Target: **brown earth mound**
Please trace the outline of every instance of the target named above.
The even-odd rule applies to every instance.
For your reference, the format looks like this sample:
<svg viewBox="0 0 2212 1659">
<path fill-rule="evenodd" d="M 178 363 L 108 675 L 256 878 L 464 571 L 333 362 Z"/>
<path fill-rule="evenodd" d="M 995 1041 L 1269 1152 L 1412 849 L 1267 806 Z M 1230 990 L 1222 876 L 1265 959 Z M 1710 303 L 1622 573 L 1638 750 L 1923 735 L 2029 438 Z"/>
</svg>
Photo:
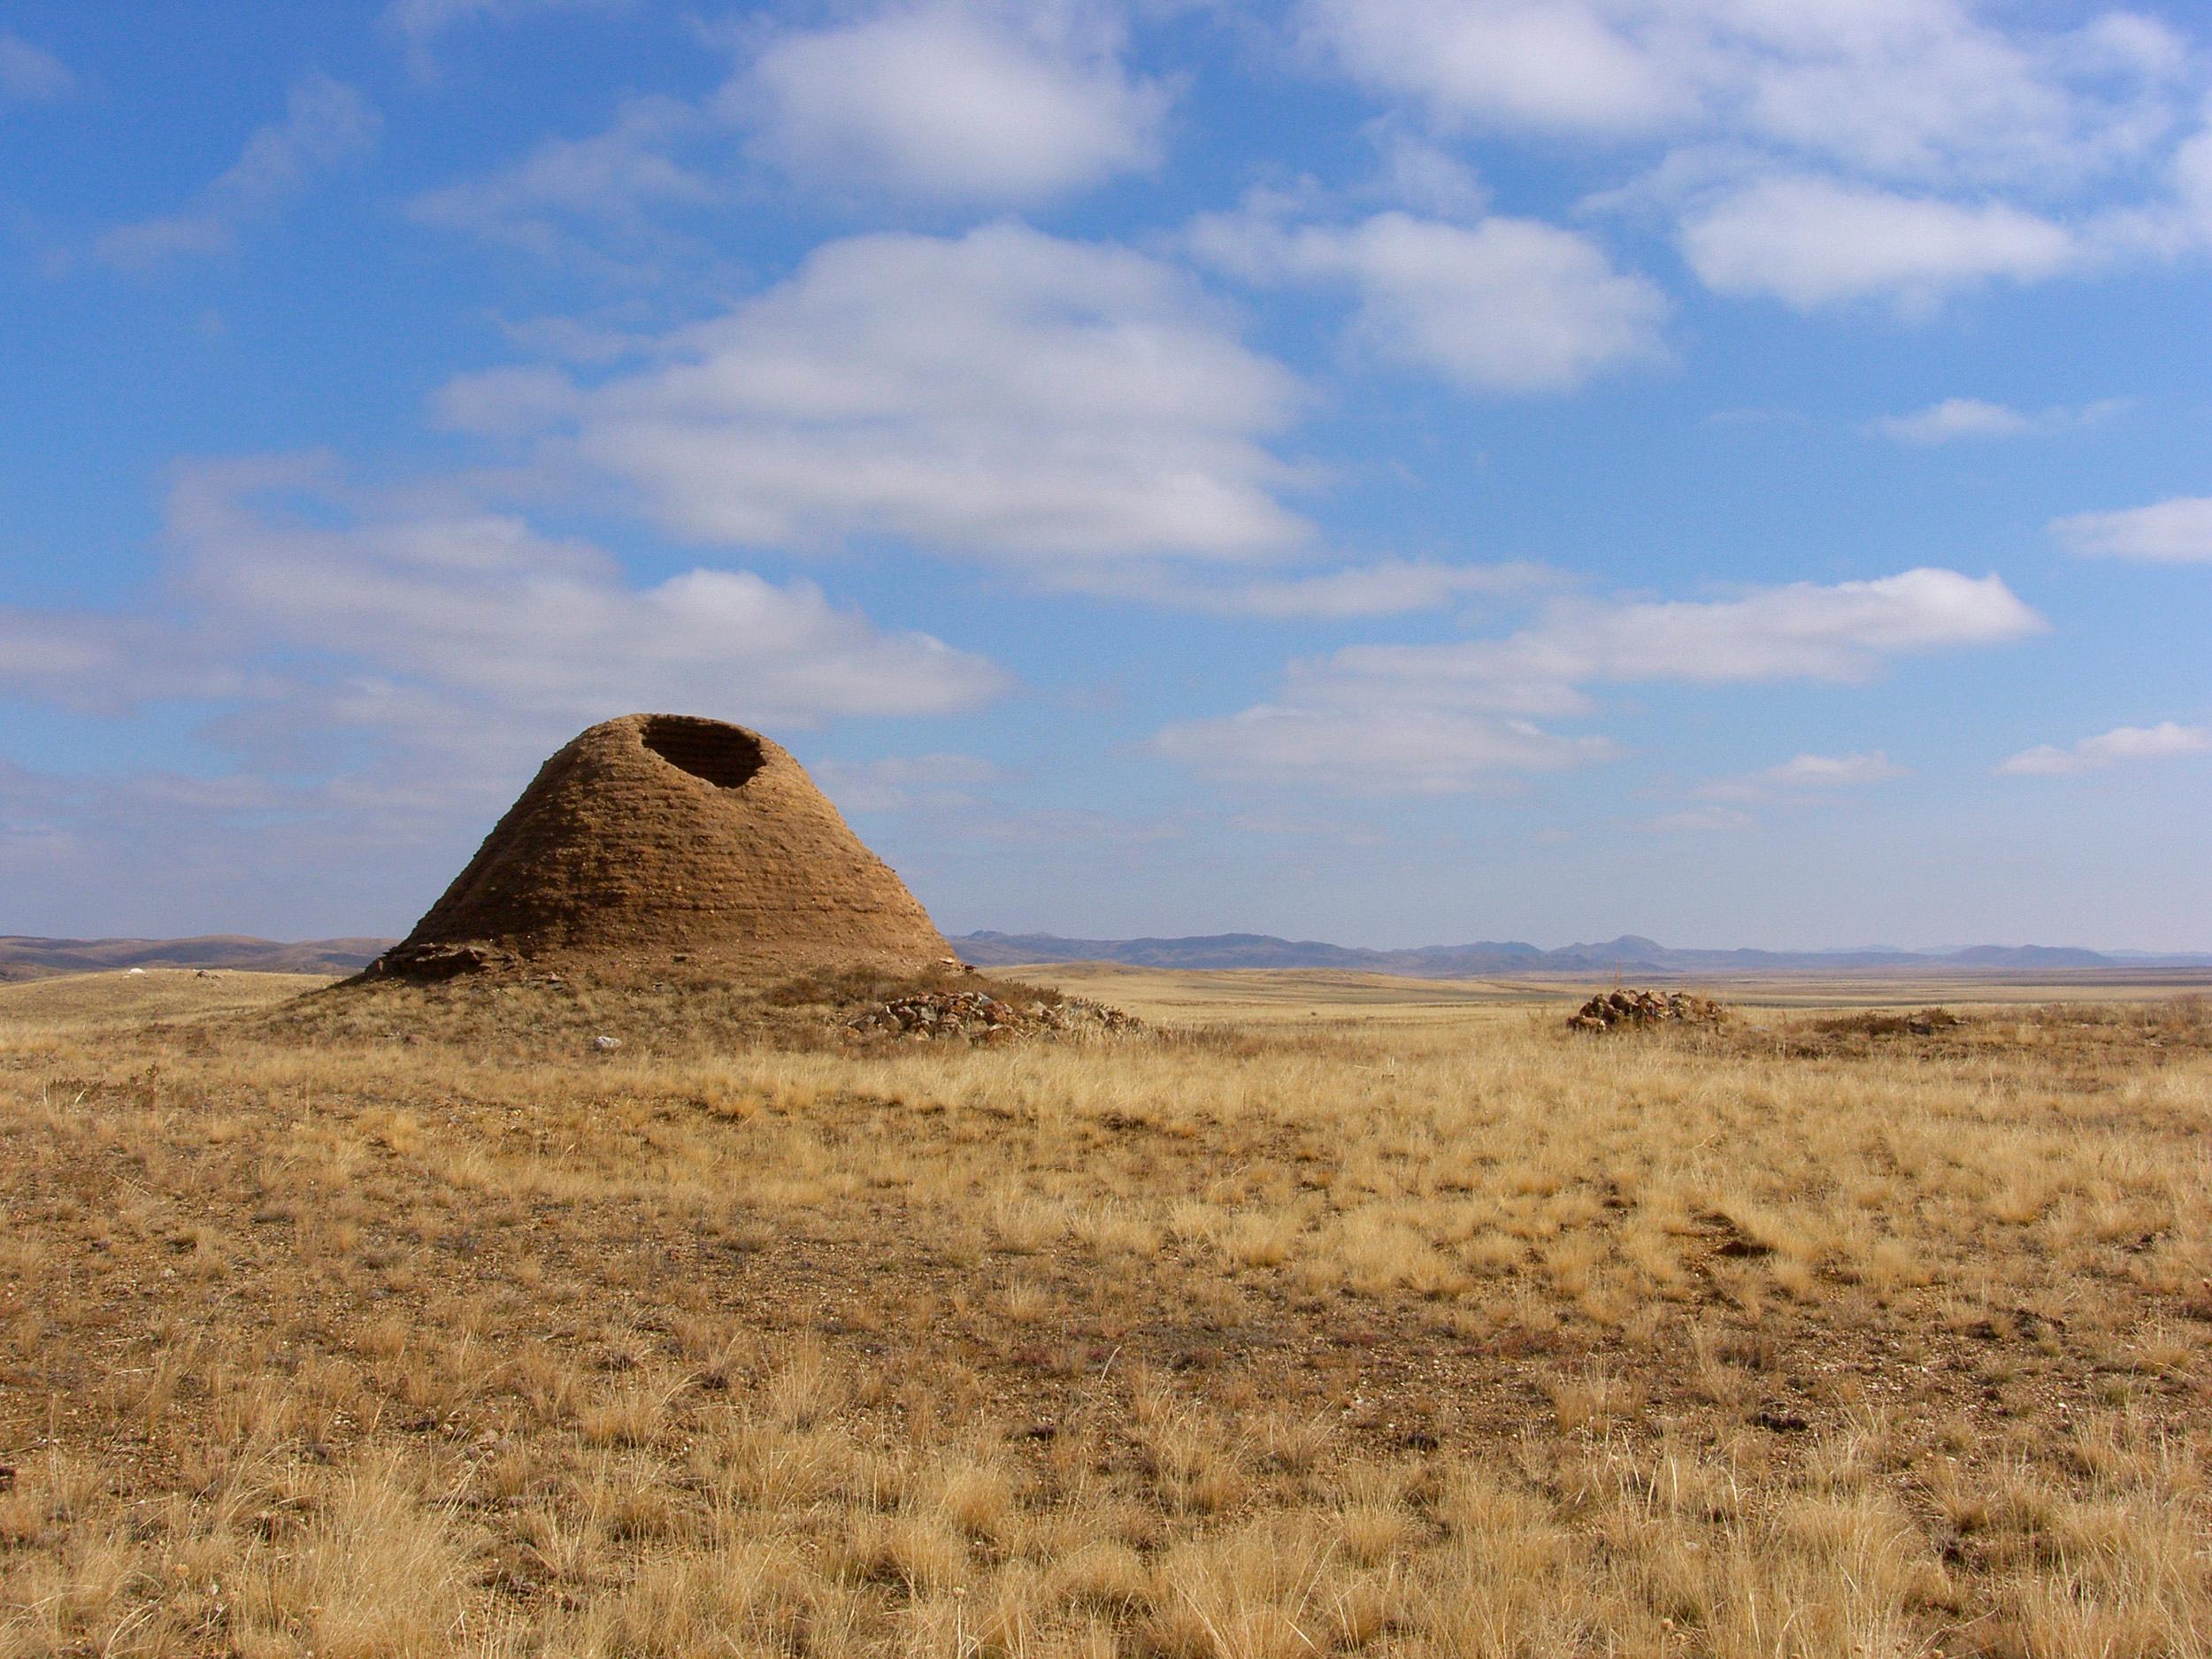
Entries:
<svg viewBox="0 0 2212 1659">
<path fill-rule="evenodd" d="M 1939 1005 L 1908 1013 L 1872 1011 L 1815 1020 L 1813 1029 L 1825 1035 L 1870 1037 L 1925 1037 L 1955 1031 L 1965 1023 L 1959 1016 Z"/>
<path fill-rule="evenodd" d="M 1717 1001 L 1688 992 L 1670 992 L 1650 989 L 1617 989 L 1592 997 L 1567 1023 L 1572 1030 L 1600 1031 L 1674 1023 L 1716 1025 L 1726 1018 L 1727 1008 Z"/>
<path fill-rule="evenodd" d="M 825 965 L 911 972 L 950 957 L 949 946 L 897 876 L 860 841 L 791 755 L 759 733 L 723 721 L 641 713 L 593 726 L 551 757 L 446 892 L 406 939 L 372 964 L 365 977 L 427 979 L 547 960 L 588 962 L 603 970 L 653 969 L 672 961 L 754 977 Z"/>
</svg>

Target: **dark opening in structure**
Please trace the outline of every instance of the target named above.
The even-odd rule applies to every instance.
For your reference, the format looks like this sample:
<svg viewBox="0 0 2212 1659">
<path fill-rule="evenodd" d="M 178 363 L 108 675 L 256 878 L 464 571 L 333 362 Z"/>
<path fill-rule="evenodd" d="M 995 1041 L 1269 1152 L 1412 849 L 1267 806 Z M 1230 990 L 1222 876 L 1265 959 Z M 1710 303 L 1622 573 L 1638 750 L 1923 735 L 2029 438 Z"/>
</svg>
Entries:
<svg viewBox="0 0 2212 1659">
<path fill-rule="evenodd" d="M 721 722 L 692 717 L 655 716 L 646 720 L 641 737 L 646 749 L 681 770 L 721 788 L 737 789 L 757 773 L 764 763 L 763 752 L 753 738 L 741 728 Z"/>
</svg>

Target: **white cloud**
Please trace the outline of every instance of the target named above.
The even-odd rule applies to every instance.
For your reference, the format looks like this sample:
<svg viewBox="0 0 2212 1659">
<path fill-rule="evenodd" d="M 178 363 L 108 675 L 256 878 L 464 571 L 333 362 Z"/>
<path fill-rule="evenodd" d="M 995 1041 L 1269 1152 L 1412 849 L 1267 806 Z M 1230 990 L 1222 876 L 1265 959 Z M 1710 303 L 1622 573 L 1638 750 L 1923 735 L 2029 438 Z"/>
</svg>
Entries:
<svg viewBox="0 0 2212 1659">
<path fill-rule="evenodd" d="M 1866 424 L 1868 433 L 1924 448 L 1958 441 L 2001 438 L 2053 433 L 2096 425 L 2112 418 L 2128 406 L 2125 399 L 2108 399 L 2074 407 L 2059 406 L 2032 412 L 1975 398 L 1951 397 L 1909 414 L 1879 418 Z"/>
<path fill-rule="evenodd" d="M 257 677 L 203 641 L 152 618 L 133 614 L 48 611 L 27 607 L 0 606 L 0 687 L 46 700 L 80 714 L 123 715 L 151 700 L 210 700 L 276 690 L 265 676 Z"/>
<path fill-rule="evenodd" d="M 594 320 L 555 314 L 516 319 L 494 313 L 494 321 L 508 342 L 528 354 L 579 365 L 604 365 L 648 355 L 656 342 L 653 336 L 637 331 L 638 313 L 634 311 L 626 315 L 608 314 Z"/>
<path fill-rule="evenodd" d="M 565 12 L 611 11 L 631 4 L 634 0 L 390 0 L 381 20 L 404 41 L 411 66 L 420 78 L 434 79 L 438 69 L 432 49 L 435 42 L 450 30 L 465 25 L 483 22 L 510 23 L 541 14 Z"/>
<path fill-rule="evenodd" d="M 1742 831 L 1753 827 L 1758 821 L 1755 815 L 1739 809 L 1722 807 L 1705 807 L 1682 810 L 1662 815 L 1649 821 L 1647 827 L 1663 832 L 1688 833 Z"/>
<path fill-rule="evenodd" d="M 384 13 L 385 22 L 412 39 L 427 39 L 462 21 L 472 19 L 503 9 L 503 0 L 393 0 Z"/>
<path fill-rule="evenodd" d="M 1191 227 L 1189 243 L 1201 257 L 1249 280 L 1346 284 L 1359 296 L 1354 338 L 1380 357 L 1430 371 L 1468 388 L 1533 393 L 1571 388 L 1609 366 L 1656 357 L 1667 302 L 1652 282 L 1616 270 L 1604 251 L 1586 237 L 1534 220 L 1492 216 L 1469 227 L 1388 211 L 1350 227 L 1291 226 L 1250 208 L 1238 214 L 1202 218 Z"/>
<path fill-rule="evenodd" d="M 1839 756 L 1804 753 L 1760 772 L 1712 780 L 1694 789 L 1694 795 L 1704 801 L 1759 805 L 1782 801 L 1800 805 L 1825 792 L 1861 787 L 1909 775 L 1907 769 L 1892 762 L 1881 749 Z"/>
<path fill-rule="evenodd" d="M 893 10 L 855 22 L 817 31 L 787 30 L 772 35 L 724 96 L 724 108 L 755 128 L 758 151 L 800 179 L 873 194 L 884 192 L 955 204 L 1030 204 L 1156 165 L 1171 94 L 1164 83 L 1130 76 L 1121 60 L 1121 32 L 1110 11 L 1090 6 L 944 4 Z"/>
<path fill-rule="evenodd" d="M 711 203 L 721 194 L 710 180 L 680 164 L 668 151 L 670 144 L 697 130 L 702 121 L 695 109 L 677 100 L 657 96 L 630 99 L 607 130 L 583 139 L 548 138 L 517 163 L 484 178 L 457 183 L 419 196 L 408 204 L 411 215 L 421 222 L 470 231 L 550 254 L 568 249 L 564 222 L 582 219 L 637 232 L 646 229 L 648 209 Z"/>
<path fill-rule="evenodd" d="M 1555 572 L 1527 562 L 1487 565 L 1461 565 L 1423 561 L 1387 560 L 1304 576 L 1226 584 L 1209 589 L 1179 588 L 1171 596 L 1195 608 L 1275 618 L 1312 618 L 1340 620 L 1394 615 L 1440 608 L 1470 595 L 1519 593 L 1556 580 Z"/>
<path fill-rule="evenodd" d="M 2033 429 L 2032 419 L 2009 407 L 1972 398 L 1953 397 L 1908 415 L 1880 418 L 1869 424 L 1870 432 L 1926 447 L 1966 438 L 2016 436 Z"/>
<path fill-rule="evenodd" d="M 1804 753 L 1767 770 L 1760 775 L 1769 782 L 1786 787 L 1834 788 L 1857 787 L 1906 776 L 1906 769 L 1892 762 L 1882 750 L 1838 756 Z"/>
<path fill-rule="evenodd" d="M 1226 615 L 1282 620 L 1308 619 L 1345 621 L 1441 609 L 1474 595 L 1517 595 L 1564 585 L 1568 579 L 1553 568 L 1525 560 L 1488 565 L 1460 565 L 1423 560 L 1387 559 L 1371 564 L 1279 577 L 1248 578 L 1197 574 L 1184 567 L 1146 564 L 1062 572 L 1054 579 L 1056 588 L 1099 596 Z"/>
<path fill-rule="evenodd" d="M 376 674 L 571 722 L 626 707 L 657 705 L 726 713 L 769 725 L 808 724 L 835 715 L 940 712 L 972 706 L 998 689 L 1001 677 L 986 664 L 921 634 L 885 635 L 803 580 L 779 586 L 749 572 L 699 567 L 649 588 L 633 588 L 612 560 L 587 544 L 546 539 L 513 517 L 479 513 L 365 521 L 337 530 L 268 516 L 240 485 L 308 482 L 281 471 L 266 479 L 219 471 L 186 477 L 172 499 L 169 525 L 188 563 L 188 588 L 202 606 L 250 636 L 352 657 Z"/>
<path fill-rule="evenodd" d="M 1178 840 L 1187 834 L 1187 826 L 1171 817 L 1130 817 L 1084 810 L 1048 809 L 1036 810 L 962 811 L 952 833 L 958 844 L 1040 849 L 1052 871 L 1065 872 L 1073 849 L 1095 849 L 1081 863 L 1096 869 L 1096 860 L 1121 857 L 1124 868 L 1135 876 L 1157 864 L 1142 855 L 1131 856 L 1133 850 Z"/>
<path fill-rule="evenodd" d="M 975 790 L 1003 781 L 1005 774 L 996 764 L 981 757 L 956 753 L 938 752 L 912 756 L 894 756 L 866 762 L 824 760 L 810 768 L 813 777 L 843 811 L 854 812 L 954 811 L 976 805 Z"/>
<path fill-rule="evenodd" d="M 2157 563 L 2212 563 L 2212 497 L 2180 497 L 2135 509 L 2081 513 L 2055 519 L 2049 526 L 2052 533 L 2078 553 Z"/>
<path fill-rule="evenodd" d="M 1294 477 L 1260 442 L 1288 422 L 1301 391 L 1286 369 L 1245 349 L 1192 283 L 1169 266 L 1122 249 L 1060 241 L 1016 225 L 995 225 L 951 240 L 902 234 L 862 236 L 818 248 L 793 276 L 719 319 L 666 338 L 652 367 L 565 393 L 550 373 L 457 380 L 442 399 L 449 419 L 488 431 L 557 418 L 564 434 L 546 452 L 548 466 L 584 466 L 627 483 L 660 522 L 685 538 L 742 545 L 817 545 L 893 535 L 960 557 L 1031 562 L 1049 572 L 1161 555 L 1230 560 L 1264 558 L 1304 538 L 1309 527 L 1274 498 Z"/>
<path fill-rule="evenodd" d="M 1365 134 L 1376 146 L 1380 166 L 1369 191 L 1397 205 L 1454 222 L 1479 219 L 1489 204 L 1489 192 L 1479 175 L 1466 163 L 1438 145 L 1417 136 L 1398 121 L 1386 119 L 1369 123 Z"/>
<path fill-rule="evenodd" d="M 2187 47 L 2170 31 L 2139 16 L 2109 12 L 2071 32 L 2044 35 L 1993 27 L 1956 0 L 1889 0 L 1870 8 L 1765 8 L 1778 27 L 1753 29 L 1754 43 L 1720 72 L 1724 119 L 1779 147 L 1795 148 L 1878 176 L 1913 180 L 2021 183 L 2034 187 L 2096 171 L 2139 154 L 2164 134 L 2173 117 L 2175 84 L 2187 59 Z"/>
<path fill-rule="evenodd" d="M 1994 280 L 2036 282 L 2118 257 L 2170 257 L 2212 241 L 2212 134 L 2190 137 L 2207 85 L 2206 62 L 2176 30 L 2140 12 L 2103 12 L 2057 30 L 1978 0 L 1882 0 L 1840 5 L 1775 4 L 1775 0 L 1302 0 L 1294 14 L 1308 53 L 1374 93 L 1413 109 L 1442 136 L 1503 130 L 1597 142 L 1650 169 L 1638 184 L 1598 191 L 1586 207 L 1656 206 L 1675 217 L 1685 256 L 1703 281 L 1722 293 L 1778 297 L 1803 309 L 1877 296 L 1923 311 L 1947 294 Z"/>
<path fill-rule="evenodd" d="M 1271 704 L 1256 705 L 1233 716 L 1169 726 L 1156 734 L 1150 746 L 1160 755 L 1218 780 L 1241 784 L 1289 784 L 1332 794 L 1439 794 L 1462 792 L 1495 773 L 1551 771 L 1602 759 L 1614 750 L 1602 737 L 1557 735 L 1525 721 L 1447 709 Z"/>
<path fill-rule="evenodd" d="M 68 96 L 76 87 L 76 77 L 59 58 L 10 31 L 0 30 L 0 110 L 9 105 L 49 103 Z"/>
<path fill-rule="evenodd" d="M 394 0 L 384 13 L 385 21 L 412 40 L 427 40 L 459 24 L 480 20 L 510 20 L 530 14 L 552 11 L 603 8 L 626 4 L 629 0 Z"/>
<path fill-rule="evenodd" d="M 1418 99 L 1440 121 L 1561 132 L 1617 134 L 1653 130 L 1691 114 L 1694 102 L 1663 66 L 1586 5 L 1466 4 L 1453 0 L 1309 0 L 1300 12 L 1306 37 L 1364 86 Z"/>
<path fill-rule="evenodd" d="M 583 400 L 574 381 L 563 370 L 543 365 L 512 365 L 465 375 L 448 383 L 436 396 L 434 414 L 438 424 L 448 429 L 500 438 L 519 438 L 540 433 L 575 416 Z"/>
<path fill-rule="evenodd" d="M 246 776 L 204 778 L 165 771 L 124 774 L 62 774 L 28 771 L 0 759 L 0 876 L 11 879 L 11 918 L 27 931 L 81 935 L 173 936 L 216 931 L 332 934 L 376 926 L 398 932 L 446 877 L 482 822 L 431 820 L 399 787 L 377 804 L 326 786 L 288 785 Z M 426 832 L 443 845 L 424 858 Z M 413 889 L 402 911 L 389 895 Z M 472 801 L 480 816 L 493 803 Z"/>
<path fill-rule="evenodd" d="M 1998 279 L 2032 280 L 2062 273 L 2087 257 L 2072 232 L 2054 221 L 1996 201 L 1968 206 L 1927 196 L 1912 196 L 1824 178 L 1791 176 L 1766 179 L 1694 211 L 1680 228 L 1683 253 L 1703 283 L 1719 293 L 1775 297 L 1801 311 L 1875 297 L 1892 300 L 1910 310 L 1924 310 L 1949 293 Z"/>
<path fill-rule="evenodd" d="M 397 514 L 360 506 L 316 464 L 283 459 L 203 466 L 183 473 L 168 503 L 170 614 L 159 622 L 119 616 L 0 611 L 0 638 L 51 636 L 66 643 L 36 657 L 0 652 L 0 682 L 81 705 L 224 695 L 243 704 L 233 724 L 287 741 L 350 729 L 396 749 L 494 748 L 534 753 L 588 722 L 638 708 L 673 707 L 786 728 L 838 716 L 940 713 L 977 705 L 1005 683 L 990 664 L 919 634 L 886 634 L 803 580 L 778 585 L 746 572 L 701 567 L 641 588 L 594 546 L 545 537 L 512 516 L 457 509 Z"/>
<path fill-rule="evenodd" d="M 2177 149 L 2172 165 L 2178 200 L 2198 239 L 2212 239 L 2212 124 L 2208 124 Z"/>
<path fill-rule="evenodd" d="M 2046 183 L 2137 156 L 2168 132 L 2188 49 L 2170 29 L 2138 14 L 2106 13 L 2068 33 L 2012 32 L 1984 21 L 1962 0 L 1880 0 L 1878 4 L 1812 5 L 1720 0 L 1305 0 L 1298 12 L 1307 45 L 1365 88 L 1417 104 L 1437 125 L 1582 135 L 1733 141 L 1901 180 Z"/>
<path fill-rule="evenodd" d="M 2067 749 L 2044 744 L 2017 753 L 2001 763 L 1995 771 L 2003 775 L 2071 775 L 2138 762 L 2192 757 L 2212 753 L 2212 729 L 2166 721 L 2149 727 L 2122 727 L 2082 740 Z"/>
<path fill-rule="evenodd" d="M 322 75 L 311 75 L 294 84 L 288 92 L 285 120 L 258 128 L 247 142 L 236 162 L 213 182 L 212 192 L 219 197 L 255 204 L 280 199 L 296 192 L 315 175 L 328 171 L 364 151 L 375 142 L 381 119 L 352 88 Z"/>
<path fill-rule="evenodd" d="M 2011 641 L 2040 630 L 2045 623 L 1994 575 L 1976 580 L 1948 570 L 1921 568 L 1878 580 L 1823 585 L 1798 583 L 1720 601 L 1563 601 L 1532 626 L 1504 639 L 1440 645 L 1352 647 L 1335 654 L 1320 678 L 1416 688 L 1425 696 L 1525 712 L 1564 711 L 1584 706 L 1577 688 L 1588 684 L 1666 680 L 1713 684 L 1780 680 L 1851 680 L 1866 678 L 1887 657 Z"/>
<path fill-rule="evenodd" d="M 593 261 L 593 233 L 672 244 L 653 225 L 656 212 L 732 197 L 724 154 L 733 127 L 750 130 L 749 154 L 815 189 L 907 197 L 945 205 L 1032 205 L 1156 163 L 1170 95 L 1164 83 L 1132 78 L 1122 65 L 1125 29 L 1118 8 L 1098 0 L 1018 5 L 990 0 L 941 0 L 940 4 L 887 6 L 860 19 L 812 30 L 759 24 L 729 32 L 749 60 L 718 95 L 697 104 L 665 96 L 630 96 L 605 131 L 580 139 L 549 138 L 508 167 L 419 196 L 410 206 L 416 219 L 529 246 L 542 253 Z M 434 0 L 419 20 L 432 33 L 462 15 L 522 8 Z"/>
<path fill-rule="evenodd" d="M 448 33 L 470 24 L 511 24 L 563 11 L 620 11 L 635 0 L 392 0 L 382 14 L 382 24 L 398 35 L 407 48 L 407 65 L 419 80 L 438 80 L 438 58 L 433 49 Z"/>
<path fill-rule="evenodd" d="M 305 76 L 290 88 L 285 119 L 262 127 L 250 136 L 236 161 L 206 188 L 198 204 L 185 212 L 115 227 L 97 238 L 93 251 L 104 262 L 124 268 L 144 268 L 173 257 L 223 252 L 232 246 L 239 229 L 298 194 L 315 176 L 331 172 L 374 145 L 381 118 L 355 90 L 324 75 Z"/>
<path fill-rule="evenodd" d="M 1820 586 L 1803 582 L 1724 601 L 1561 601 L 1530 626 L 1504 638 L 1409 646 L 1356 646 L 1290 666 L 1282 696 L 1236 716 L 1172 727 L 1155 740 L 1162 753 L 1235 779 L 1308 777 L 1325 763 L 1300 759 L 1299 733 L 1312 733 L 1318 756 L 1348 755 L 1356 747 L 1363 787 L 1396 787 L 1421 793 L 1463 786 L 1479 772 L 1572 764 L 1609 752 L 1603 739 L 1558 736 L 1528 723 L 1535 717 L 1588 712 L 1587 687 L 1609 683 L 1668 681 L 1709 685 L 1800 680 L 1847 681 L 1869 677 L 1888 658 L 2003 642 L 2037 632 L 2046 625 L 1994 575 L 1978 580 L 1945 570 L 1918 569 L 1885 579 Z M 1828 761 L 1830 767 L 1870 773 L 1879 756 Z"/>
</svg>

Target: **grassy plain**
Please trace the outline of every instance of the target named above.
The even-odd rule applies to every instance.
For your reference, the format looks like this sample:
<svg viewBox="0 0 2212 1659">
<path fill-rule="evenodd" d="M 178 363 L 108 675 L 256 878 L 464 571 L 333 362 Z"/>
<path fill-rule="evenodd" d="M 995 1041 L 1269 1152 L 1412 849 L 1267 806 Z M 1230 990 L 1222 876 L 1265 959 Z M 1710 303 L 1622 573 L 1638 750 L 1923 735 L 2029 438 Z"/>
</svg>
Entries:
<svg viewBox="0 0 2212 1659">
<path fill-rule="evenodd" d="M 1924 985 L 1747 987 L 1756 1002 L 1721 1032 L 1570 1035 L 1565 991 L 1333 978 L 1053 971 L 1054 981 L 1144 1013 L 1155 1033 L 1108 1042 L 985 1048 L 806 1041 L 804 1006 L 780 1008 L 775 1045 L 739 1043 L 748 1009 L 699 1015 L 654 992 L 391 992 L 381 1002 L 287 1005 L 311 980 L 150 972 L 0 987 L 0 1655 L 892 1655 L 1296 1659 L 1317 1654 L 2140 1656 L 2211 1654 L 2212 1010 L 2168 987 L 1942 987 L 1963 1023 L 1917 1032 L 1821 1010 L 1934 1001 Z"/>
</svg>

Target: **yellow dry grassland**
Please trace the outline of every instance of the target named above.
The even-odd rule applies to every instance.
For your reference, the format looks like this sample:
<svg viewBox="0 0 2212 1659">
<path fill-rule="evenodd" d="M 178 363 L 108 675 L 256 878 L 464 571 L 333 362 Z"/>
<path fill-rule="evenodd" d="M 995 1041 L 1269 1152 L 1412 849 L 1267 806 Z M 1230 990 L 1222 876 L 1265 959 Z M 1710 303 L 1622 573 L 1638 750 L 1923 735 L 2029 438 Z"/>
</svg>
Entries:
<svg viewBox="0 0 2212 1659">
<path fill-rule="evenodd" d="M 1988 1655 L 2112 1659 L 2211 1654 L 2212 1013 L 2191 999 L 1992 1002 L 1948 1026 L 1752 1009 L 1717 1033 L 1570 1034 L 1567 995 L 1196 974 L 1124 981 L 1151 1033 L 1094 1044 L 756 1043 L 656 1034 L 665 1005 L 603 999 L 586 1021 L 442 1015 L 431 992 L 320 1024 L 268 1013 L 298 982 L 148 974 L 0 988 L 0 1655 L 1126 1655 L 1161 1659 L 1309 1659 L 1309 1655 Z"/>
</svg>

